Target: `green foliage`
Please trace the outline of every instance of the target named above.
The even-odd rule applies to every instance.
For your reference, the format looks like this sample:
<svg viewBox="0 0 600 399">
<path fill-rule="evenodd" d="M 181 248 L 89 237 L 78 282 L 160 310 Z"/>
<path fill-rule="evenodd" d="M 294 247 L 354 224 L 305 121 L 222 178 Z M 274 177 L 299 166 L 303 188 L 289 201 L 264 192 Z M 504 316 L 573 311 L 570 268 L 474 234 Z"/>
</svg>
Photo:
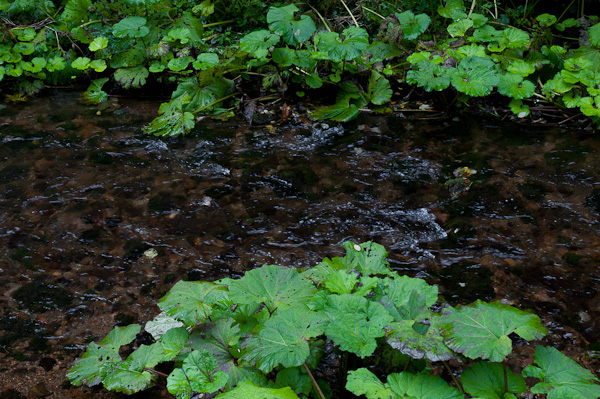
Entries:
<svg viewBox="0 0 600 399">
<path fill-rule="evenodd" d="M 546 332 L 537 316 L 504 304 L 478 302 L 457 309 L 438 305 L 438 289 L 421 279 L 398 275 L 389 268 L 385 249 L 372 241 L 360 244 L 345 242 L 345 257 L 326 258 L 317 266 L 301 272 L 293 268 L 268 265 L 249 271 L 241 279 L 210 282 L 179 281 L 159 302 L 161 312 L 143 328 L 156 339 L 151 345 L 134 346 L 125 360 L 119 354 L 120 347 L 132 343 L 142 326 L 115 327 L 99 344 L 91 343 L 82 357 L 75 362 L 66 377 L 75 385 L 95 385 L 102 383 L 106 389 L 129 394 L 138 392 L 154 384 L 158 375 L 152 369 L 162 363 L 172 369 L 163 383 L 171 394 L 182 399 L 197 393 L 215 394 L 219 398 L 276 398 L 321 397 L 313 383 L 312 372 L 319 364 L 325 340 L 329 340 L 344 358 L 349 352 L 367 360 L 377 359 L 381 352 L 399 351 L 404 356 L 436 362 L 464 356 L 479 360 L 463 370 L 461 378 L 465 393 L 484 399 L 512 399 L 528 390 L 523 376 L 509 369 L 504 359 L 511 350 L 510 334 L 515 334 L 527 341 L 541 338 Z M 416 372 L 391 372 L 384 383 L 365 367 L 348 372 L 346 389 L 356 395 L 364 395 L 368 398 L 460 399 L 463 393 L 440 377 L 429 374 L 427 369 Z M 600 393 L 598 381 L 591 373 L 553 348 L 537 347 L 535 357 L 536 366 L 527 366 L 523 375 L 541 380 L 531 388 L 531 392 L 548 394 L 549 398 L 596 398 Z M 394 370 L 406 368 L 406 358 Z M 100 90 L 102 81 L 95 84 Z"/>
<path fill-rule="evenodd" d="M 240 102 L 231 98 L 245 90 L 249 96 L 303 96 L 316 89 L 336 90 L 335 104 L 316 108 L 312 114 L 313 120 L 328 119 L 342 122 L 356 118 L 362 110 L 391 113 L 394 92 L 407 86 L 415 86 L 429 92 L 440 92 L 445 104 L 464 103 L 471 97 L 488 96 L 496 92 L 505 97 L 509 109 L 520 119 L 529 115 L 529 106 L 534 99 L 566 110 L 575 109 L 599 122 L 600 70 L 600 26 L 594 18 L 582 20 L 553 15 L 539 2 L 521 9 L 498 8 L 496 3 L 443 0 L 436 9 L 429 3 L 405 2 L 402 12 L 387 2 L 367 2 L 361 13 L 353 12 L 349 19 L 338 18 L 348 14 L 343 2 L 326 2 L 313 7 L 303 3 L 282 5 L 276 1 L 205 0 L 196 4 L 182 1 L 134 0 L 111 2 L 100 0 L 66 0 L 61 10 L 48 1 L 20 0 L 0 3 L 0 16 L 15 23 L 2 30 L 0 49 L 0 78 L 5 94 L 14 91 L 33 96 L 44 85 L 66 84 L 78 79 L 88 83 L 109 76 L 113 87 L 119 90 L 146 88 L 149 82 L 176 87 L 171 99 L 160 108 L 158 116 L 143 130 L 152 134 L 173 136 L 188 133 L 195 125 L 194 114 L 231 114 Z M 92 91 L 82 97 L 88 102 L 105 101 L 100 90 Z M 447 101 L 457 95 L 460 101 Z M 188 90 L 189 99 L 181 93 Z"/>
<path fill-rule="evenodd" d="M 571 398 L 592 399 L 597 399 L 600 395 L 600 385 L 596 384 L 600 381 L 589 371 L 585 369 L 571 359 L 567 357 L 554 348 L 548 347 L 537 346 L 535 352 L 535 362 L 538 366 L 527 366 L 524 371 L 524 375 L 528 377 L 533 377 L 542 380 L 531 388 L 531 392 L 541 394 L 546 394 L 549 399 Z"/>
</svg>

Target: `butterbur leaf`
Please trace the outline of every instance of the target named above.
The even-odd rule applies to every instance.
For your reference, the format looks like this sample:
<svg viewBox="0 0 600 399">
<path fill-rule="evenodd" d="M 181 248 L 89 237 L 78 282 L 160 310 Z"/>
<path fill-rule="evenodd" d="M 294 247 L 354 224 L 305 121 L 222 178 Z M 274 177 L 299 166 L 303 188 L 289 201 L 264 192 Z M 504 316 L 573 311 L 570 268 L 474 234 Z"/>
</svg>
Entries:
<svg viewBox="0 0 600 399">
<path fill-rule="evenodd" d="M 342 261 L 350 268 L 355 269 L 365 276 L 376 275 L 392 275 L 395 273 L 389 268 L 389 264 L 387 261 L 387 252 L 384 247 L 379 244 L 369 241 L 359 245 L 349 241 L 342 243 L 342 247 L 346 249 L 346 254 Z"/>
<path fill-rule="evenodd" d="M 456 388 L 449 385 L 440 377 L 422 373 L 418 374 L 414 374 L 406 372 L 390 374 L 387 379 L 387 384 L 391 389 L 394 394 L 401 398 L 422 399 L 463 399 L 464 395 Z"/>
<path fill-rule="evenodd" d="M 508 48 L 525 49 L 529 48 L 530 43 L 530 39 L 529 35 L 525 32 L 519 29 L 513 28 L 506 28 L 502 33 L 502 43 Z"/>
<path fill-rule="evenodd" d="M 288 387 L 292 388 L 294 392 L 298 394 L 302 394 L 307 398 L 311 392 L 313 388 L 312 383 L 310 377 L 306 373 L 302 373 L 299 367 L 295 367 L 293 368 L 287 368 L 282 370 L 277 373 L 275 384 L 275 388 L 281 388 Z"/>
<path fill-rule="evenodd" d="M 280 36 L 272 33 L 266 30 L 259 30 L 249 33 L 240 39 L 240 50 L 248 52 L 252 56 L 256 58 L 261 59 L 267 56 L 270 48 L 279 42 Z"/>
<path fill-rule="evenodd" d="M 512 73 L 522 75 L 520 76 L 526 77 L 531 74 L 535 71 L 535 67 L 530 63 L 523 60 L 516 60 L 511 62 L 509 66 L 507 67 L 507 71 Z"/>
<path fill-rule="evenodd" d="M 285 42 L 293 46 L 307 41 L 317 29 L 312 18 L 306 15 L 301 15 L 299 20 L 295 20 L 294 13 L 299 10 L 295 5 L 291 4 L 283 7 L 271 7 L 267 14 L 267 21 L 271 30 L 277 34 L 282 36 Z"/>
<path fill-rule="evenodd" d="M 117 392 L 121 392 L 130 395 L 147 388 L 152 384 L 153 375 L 147 371 L 136 371 L 131 369 L 130 361 L 125 361 L 118 364 L 102 377 L 102 381 L 104 388 Z"/>
<path fill-rule="evenodd" d="M 406 11 L 400 14 L 396 14 L 401 25 L 402 31 L 402 35 L 403 39 L 410 40 L 416 39 L 420 35 L 426 31 L 428 27 L 431 20 L 429 16 L 425 14 L 420 14 L 415 16 L 411 11 Z"/>
<path fill-rule="evenodd" d="M 86 91 L 82 95 L 84 102 L 91 104 L 99 104 L 107 101 L 109 95 L 104 91 L 102 89 L 103 85 L 108 82 L 109 78 L 104 78 L 98 79 L 92 81 L 92 82 Z"/>
<path fill-rule="evenodd" d="M 263 372 L 268 373 L 279 364 L 285 368 L 300 366 L 306 361 L 310 353 L 308 339 L 313 338 L 323 333 L 327 320 L 322 314 L 308 310 L 306 306 L 301 305 L 279 311 L 265 322 L 257 337 L 253 337 L 249 341 L 250 350 L 244 358 L 253 363 Z"/>
<path fill-rule="evenodd" d="M 589 38 L 590 42 L 593 46 L 600 47 L 600 23 L 598 23 L 588 28 L 590 29 L 589 30 Z"/>
<path fill-rule="evenodd" d="M 527 104 L 523 104 L 523 100 L 514 99 L 509 103 L 509 107 L 513 113 L 517 115 L 518 118 L 523 118 L 530 114 L 530 110 L 528 105 Z"/>
<path fill-rule="evenodd" d="M 232 81 L 221 77 L 213 77 L 209 70 L 195 77 L 182 79 L 176 89 L 172 94 L 172 98 L 176 98 L 188 96 L 190 101 L 182 108 L 186 111 L 195 112 L 202 110 L 209 111 L 218 104 L 218 100 L 224 97 L 233 90 L 234 85 Z"/>
<path fill-rule="evenodd" d="M 153 45 L 146 48 L 146 54 L 151 58 L 157 58 L 155 59 L 161 58 L 165 56 L 169 53 L 170 47 L 170 45 L 168 41 L 162 40 L 157 43 Z"/>
<path fill-rule="evenodd" d="M 189 333 L 185 327 L 170 328 L 165 334 L 160 337 L 160 342 L 164 350 L 164 357 L 165 361 L 169 361 L 176 357 L 184 347 L 189 337 Z"/>
<path fill-rule="evenodd" d="M 535 90 L 535 85 L 528 80 L 523 80 L 523 76 L 512 73 L 508 73 L 504 75 L 501 75 L 498 84 L 497 89 L 499 93 L 508 97 L 519 99 L 529 98 L 534 94 Z"/>
<path fill-rule="evenodd" d="M 148 69 L 141 65 L 137 65 L 139 66 L 128 68 L 120 68 L 115 71 L 114 76 L 115 80 L 123 87 L 126 89 L 135 88 L 139 88 L 144 85 L 149 74 Z"/>
<path fill-rule="evenodd" d="M 505 399 L 505 392 L 504 369 L 502 364 L 479 361 L 462 373 L 461 380 L 464 390 L 474 397 L 485 399 Z M 524 393 L 528 388 L 523 377 L 514 373 L 509 369 L 506 370 L 508 392 L 517 395 Z"/>
<path fill-rule="evenodd" d="M 145 18 L 136 16 L 125 18 L 113 25 L 113 35 L 120 38 L 123 37 L 132 37 L 136 38 L 141 37 L 145 37 L 150 31 L 149 27 L 145 25 L 147 21 Z"/>
<path fill-rule="evenodd" d="M 356 287 L 358 283 L 358 275 L 354 273 L 349 273 L 344 270 L 338 270 L 329 274 L 325 283 L 326 288 L 333 293 L 337 294 L 352 293 Z"/>
<path fill-rule="evenodd" d="M 393 320 L 392 318 L 380 303 L 372 302 L 363 297 L 349 294 L 331 295 L 327 298 L 327 303 L 324 311 L 329 319 L 329 323 L 325 331 L 326 335 L 330 339 L 343 350 L 354 353 L 363 358 L 372 354 L 377 346 L 375 339 L 384 335 L 384 327 Z"/>
<path fill-rule="evenodd" d="M 496 75 L 496 67 L 492 59 L 475 56 L 465 58 L 461 61 L 457 69 L 452 73 L 450 78 L 453 86 L 459 91 L 468 95 L 475 97 L 488 95 L 492 91 L 494 86 L 498 84 L 498 78 Z"/>
<path fill-rule="evenodd" d="M 64 10 L 59 18 L 66 23 L 68 28 L 72 28 L 76 26 L 79 26 L 88 21 L 89 17 L 88 16 L 88 9 L 92 4 L 91 0 L 68 0 L 65 5 Z"/>
<path fill-rule="evenodd" d="M 345 29 L 340 36 L 337 32 L 327 32 L 319 33 L 315 39 L 319 51 L 327 52 L 331 60 L 336 61 L 344 60 L 349 61 L 358 57 L 369 45 L 369 36 L 365 29 L 356 26 L 352 26 Z"/>
<path fill-rule="evenodd" d="M 173 287 L 164 297 L 159 300 L 159 308 L 174 318 L 183 322 L 187 326 L 194 326 L 204 321 L 212 312 L 212 305 L 217 302 L 226 299 L 227 295 L 221 286 L 208 282 L 201 282 L 179 281 Z"/>
<path fill-rule="evenodd" d="M 287 48 L 276 48 L 273 52 L 272 57 L 274 62 L 283 66 L 288 67 L 292 65 L 295 65 L 302 68 L 312 69 L 316 64 L 316 60 L 311 57 L 311 52 L 304 50 L 295 50 Z"/>
<path fill-rule="evenodd" d="M 168 68 L 173 71 L 177 72 L 185 70 L 194 59 L 190 56 L 183 56 L 185 57 L 174 58 L 170 60 L 169 61 L 167 65 Z"/>
<path fill-rule="evenodd" d="M 473 25 L 473 21 L 470 19 L 461 19 L 449 25 L 447 29 L 448 33 L 453 37 L 463 37 L 468 29 L 470 29 Z"/>
<path fill-rule="evenodd" d="M 377 71 L 372 71 L 371 76 L 369 80 L 369 87 L 368 96 L 372 104 L 381 105 L 390 101 L 392 94 L 392 90 L 388 79 L 383 76 Z"/>
<path fill-rule="evenodd" d="M 407 73 L 407 82 L 411 84 L 417 84 L 418 87 L 422 87 L 429 92 L 433 90 L 436 91 L 440 91 L 446 89 L 450 84 L 450 79 L 447 69 L 428 60 L 424 60 L 417 63 L 418 70 L 409 70 Z"/>
<path fill-rule="evenodd" d="M 508 335 L 515 333 L 525 340 L 541 339 L 547 332 L 536 315 L 525 312 L 500 302 L 486 303 L 479 300 L 472 304 L 461 308 L 443 316 L 441 324 L 446 345 L 453 350 L 463 354 L 472 359 L 481 358 L 496 362 L 502 362 L 512 349 L 512 342 Z"/>
<path fill-rule="evenodd" d="M 164 312 L 160 312 L 154 319 L 147 322 L 144 328 L 146 332 L 152 335 L 155 340 L 159 340 L 164 334 L 172 329 L 175 329 L 184 325 L 182 322 L 175 319 Z"/>
<path fill-rule="evenodd" d="M 535 363 L 540 367 L 528 366 L 523 371 L 524 376 L 537 378 L 543 380 L 531 388 L 531 393 L 543 394 L 547 394 L 548 399 L 561 399 L 566 398 L 589 399 L 597 399 L 600 395 L 600 389 L 599 380 L 588 370 L 582 367 L 577 363 L 563 354 L 555 348 L 549 347 L 537 346 L 535 352 Z"/>
<path fill-rule="evenodd" d="M 297 304 L 306 304 L 316 291 L 313 285 L 299 274 L 296 269 L 283 267 L 274 265 L 265 265 L 260 268 L 249 271 L 241 279 L 233 281 L 230 285 L 229 290 L 229 296 L 232 301 L 242 304 L 264 303 L 271 312 L 276 309 L 284 309 Z"/>
<path fill-rule="evenodd" d="M 447 18 L 452 18 L 459 13 L 464 14 L 465 8 L 465 4 L 464 6 L 463 0 L 446 0 L 439 5 L 437 11 L 442 17 Z"/>
<path fill-rule="evenodd" d="M 345 122 L 356 118 L 359 114 L 359 108 L 354 104 L 350 103 L 352 97 L 346 97 L 332 105 L 318 108 L 312 112 L 311 117 L 314 120 L 322 120 L 329 119 L 338 122 Z"/>
<path fill-rule="evenodd" d="M 386 296 L 393 302 L 396 307 L 401 308 L 406 307 L 409 302 L 411 293 L 416 292 L 419 296 L 423 297 L 423 301 L 425 308 L 431 307 L 438 299 L 438 287 L 434 285 L 429 285 L 425 280 L 417 278 L 412 278 L 405 275 L 403 276 L 394 275 L 393 278 L 380 279 L 376 292 L 376 299 Z"/>
<path fill-rule="evenodd" d="M 583 114 L 587 116 L 600 116 L 600 96 L 596 96 L 594 97 L 584 97 L 580 99 L 579 104 L 580 109 Z"/>
<path fill-rule="evenodd" d="M 141 330 L 141 325 L 134 324 L 124 327 L 115 327 L 99 344 L 91 343 L 83 356 L 76 361 L 68 372 L 66 377 L 76 386 L 83 384 L 93 386 L 101 382 L 101 373 L 104 368 L 109 368 L 121 362 L 122 360 L 118 353 L 121 346 L 128 344 L 132 341 Z"/>
<path fill-rule="evenodd" d="M 372 372 L 365 368 L 358 369 L 349 371 L 346 385 L 346 389 L 356 395 L 365 395 L 367 399 L 388 399 L 392 397 L 392 390 L 385 384 L 380 381 Z"/>
<path fill-rule="evenodd" d="M 386 340 L 391 347 L 415 359 L 427 359 L 433 361 L 443 361 L 451 359 L 455 356 L 444 343 L 437 321 L 437 316 L 432 314 L 428 324 L 419 323 L 413 320 L 397 321 L 386 326 Z"/>
<path fill-rule="evenodd" d="M 292 389 L 288 387 L 278 389 L 274 388 L 267 388 L 258 386 L 250 382 L 242 382 L 235 388 L 218 396 L 218 399 L 299 399 Z"/>
<path fill-rule="evenodd" d="M 546 13 L 545 13 L 536 17 L 536 21 L 543 27 L 547 27 L 551 26 L 556 23 L 557 19 L 556 16 Z"/>
<path fill-rule="evenodd" d="M 63 70 L 66 66 L 65 59 L 61 56 L 57 55 L 50 58 L 47 61 L 46 69 L 50 72 L 53 72 Z"/>
<path fill-rule="evenodd" d="M 89 49 L 94 52 L 105 48 L 108 46 L 108 39 L 105 37 L 96 37 L 89 45 Z"/>
<path fill-rule="evenodd" d="M 212 67 L 218 65 L 219 61 L 219 56 L 215 53 L 202 53 L 198 55 L 196 60 L 192 64 L 193 68 L 197 70 L 204 70 Z"/>
<path fill-rule="evenodd" d="M 181 368 L 176 369 L 171 373 L 167 379 L 167 388 L 170 393 L 175 394 L 177 398 L 189 398 L 192 392 L 204 393 L 203 392 L 213 393 L 224 387 L 227 382 L 228 376 L 224 371 L 217 370 L 217 361 L 211 354 L 205 351 L 192 351 L 185 359 Z"/>
<path fill-rule="evenodd" d="M 72 61 L 71 66 L 73 68 L 80 70 L 84 70 L 88 68 L 91 60 L 89 58 L 85 57 L 79 57 Z"/>
<path fill-rule="evenodd" d="M 84 384 L 88 386 L 98 385 L 101 381 L 100 373 L 103 366 L 107 363 L 115 363 L 123 361 L 115 349 L 107 346 L 101 346 L 95 343 L 91 343 L 82 357 L 76 360 L 65 376 L 73 385 L 78 386 Z"/>
</svg>

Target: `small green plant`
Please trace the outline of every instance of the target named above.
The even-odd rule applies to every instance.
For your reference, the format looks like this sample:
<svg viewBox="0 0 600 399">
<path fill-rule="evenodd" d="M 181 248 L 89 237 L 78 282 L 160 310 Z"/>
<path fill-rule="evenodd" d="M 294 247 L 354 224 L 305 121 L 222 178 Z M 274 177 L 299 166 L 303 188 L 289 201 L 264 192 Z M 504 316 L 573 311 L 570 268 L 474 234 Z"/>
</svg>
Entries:
<svg viewBox="0 0 600 399">
<path fill-rule="evenodd" d="M 159 302 L 160 314 L 143 328 L 155 338 L 151 345 L 135 345 L 135 339 L 142 329 L 140 325 L 118 326 L 99 343 L 91 343 L 84 355 L 73 364 L 66 377 L 75 385 L 103 385 L 107 389 L 128 394 L 138 392 L 166 379 L 166 387 L 175 397 L 189 399 L 193 393 L 218 394 L 217 398 L 274 398 L 289 399 L 303 397 L 325 398 L 324 392 L 331 392 L 326 381 L 315 379 L 313 372 L 321 361 L 327 342 L 331 342 L 342 357 L 360 359 L 362 367 L 348 371 L 345 389 L 356 395 L 364 395 L 369 399 L 407 398 L 422 399 L 459 399 L 468 395 L 485 399 L 516 398 L 527 392 L 547 394 L 550 399 L 572 398 L 593 399 L 600 397 L 600 384 L 591 373 L 553 348 L 538 346 L 535 352 L 535 365 L 527 366 L 520 374 L 507 364 L 506 358 L 512 351 L 512 335 L 526 341 L 538 340 L 547 333 L 538 316 L 498 302 L 488 303 L 478 301 L 471 305 L 455 308 L 439 303 L 438 288 L 421 279 L 398 275 L 388 266 L 386 249 L 373 242 L 359 244 L 345 242 L 345 257 L 326 258 L 318 265 L 305 271 L 272 265 L 251 270 L 238 280 L 226 279 L 213 282 L 179 281 Z M 385 383 L 370 370 L 369 363 L 385 353 L 399 359 L 388 369 Z M 436 363 L 444 363 L 453 378 L 452 384 L 430 372 Z M 465 362 L 459 380 L 448 364 L 450 358 Z M 163 362 L 172 370 L 167 374 L 154 367 Z M 523 376 L 540 380 L 529 389 Z"/>
</svg>

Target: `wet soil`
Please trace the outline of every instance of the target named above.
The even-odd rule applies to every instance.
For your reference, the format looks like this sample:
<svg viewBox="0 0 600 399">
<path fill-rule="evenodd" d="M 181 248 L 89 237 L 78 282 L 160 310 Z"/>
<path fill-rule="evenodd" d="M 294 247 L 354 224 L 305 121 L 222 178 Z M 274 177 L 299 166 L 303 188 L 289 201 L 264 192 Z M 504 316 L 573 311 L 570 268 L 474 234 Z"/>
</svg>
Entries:
<svg viewBox="0 0 600 399">
<path fill-rule="evenodd" d="M 596 373 L 600 368 L 600 319 L 600 137 L 544 126 L 535 128 L 464 118 L 428 121 L 410 120 L 400 113 L 387 117 L 367 116 L 346 125 L 307 122 L 294 119 L 279 125 L 249 126 L 239 121 L 200 121 L 192 135 L 184 138 L 159 138 L 141 134 L 141 127 L 152 119 L 159 103 L 124 98 L 101 109 L 78 104 L 78 93 L 57 92 L 50 96 L 0 110 L 0 398 L 43 397 L 62 398 L 121 397 L 95 388 L 74 388 L 64 381 L 65 372 L 90 342 L 100 339 L 116 325 L 146 322 L 158 313 L 156 302 L 178 279 L 205 280 L 240 276 L 247 270 L 266 263 L 302 267 L 314 266 L 325 256 L 340 256 L 343 240 L 375 241 L 388 248 L 391 266 L 403 274 L 424 278 L 438 285 L 445 300 L 454 305 L 476 300 L 500 300 L 539 314 L 550 333 L 544 344 L 554 345 Z M 468 190 L 451 195 L 446 184 L 462 166 L 475 170 Z M 533 349 L 517 343 L 516 368 L 530 362 Z M 166 392 L 155 390 L 156 398 Z"/>
</svg>

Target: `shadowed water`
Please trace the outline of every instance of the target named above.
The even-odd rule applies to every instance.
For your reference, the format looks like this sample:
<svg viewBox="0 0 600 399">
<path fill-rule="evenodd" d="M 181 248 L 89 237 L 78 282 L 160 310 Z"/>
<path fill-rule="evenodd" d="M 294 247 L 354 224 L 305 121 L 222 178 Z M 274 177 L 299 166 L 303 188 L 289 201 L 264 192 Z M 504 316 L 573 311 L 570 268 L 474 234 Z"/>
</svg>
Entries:
<svg viewBox="0 0 600 399">
<path fill-rule="evenodd" d="M 326 256 L 342 256 L 341 242 L 374 240 L 388 248 L 391 266 L 404 274 L 421 277 L 439 285 L 443 297 L 452 304 L 498 299 L 537 312 L 552 332 L 548 341 L 585 348 L 585 340 L 593 344 L 600 340 L 600 300 L 599 285 L 600 139 L 560 129 L 523 127 L 470 120 L 410 122 L 400 116 L 368 117 L 347 125 L 291 122 L 280 126 L 247 126 L 237 122 L 200 121 L 191 137 L 158 139 L 139 131 L 152 117 L 159 103 L 127 100 L 102 110 L 77 103 L 78 94 L 62 92 L 24 104 L 0 109 L 0 357 L 8 366 L 0 366 L 0 381 L 11 378 L 16 363 L 48 375 L 61 375 L 89 341 L 103 337 L 115 324 L 146 321 L 158 313 L 155 303 L 178 279 L 207 280 L 242 275 L 245 270 L 268 263 L 310 268 Z M 471 189 L 453 198 L 445 185 L 458 167 L 475 169 Z"/>
</svg>

